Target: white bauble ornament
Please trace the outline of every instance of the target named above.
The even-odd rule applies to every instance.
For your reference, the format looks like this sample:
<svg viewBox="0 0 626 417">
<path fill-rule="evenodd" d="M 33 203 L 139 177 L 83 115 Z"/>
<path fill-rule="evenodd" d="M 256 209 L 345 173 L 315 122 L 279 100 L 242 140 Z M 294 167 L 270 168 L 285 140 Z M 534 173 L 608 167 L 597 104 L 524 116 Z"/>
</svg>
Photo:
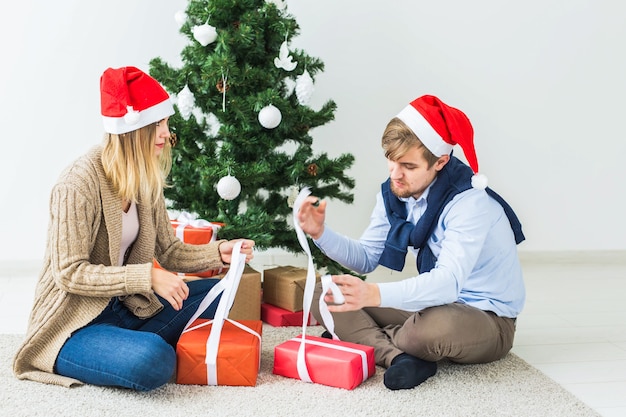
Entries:
<svg viewBox="0 0 626 417">
<path fill-rule="evenodd" d="M 302 75 L 298 76 L 296 79 L 296 84 L 295 88 L 296 96 L 300 105 L 304 105 L 308 104 L 314 90 L 313 80 L 307 70 L 305 70 Z"/>
<path fill-rule="evenodd" d="M 195 99 L 193 94 L 189 89 L 188 85 L 184 85 L 186 86 L 177 94 L 177 105 L 181 115 L 185 120 L 188 120 L 194 108 L 195 104 Z"/>
<path fill-rule="evenodd" d="M 183 26 L 187 19 L 187 16 L 185 12 L 186 11 L 180 10 L 176 12 L 174 16 L 175 20 L 179 27 L 179 28 Z"/>
<path fill-rule="evenodd" d="M 273 129 L 279 125 L 282 119 L 282 115 L 279 109 L 271 104 L 263 108 L 262 108 L 258 115 L 258 120 L 262 126 L 268 129 Z"/>
<path fill-rule="evenodd" d="M 225 200 L 232 200 L 236 198 L 240 194 L 241 190 L 241 185 L 239 181 L 234 176 L 228 175 L 219 180 L 217 184 L 217 191 L 221 198 Z"/>
<path fill-rule="evenodd" d="M 194 26 L 192 30 L 194 38 L 203 46 L 207 46 L 209 44 L 213 42 L 217 39 L 217 33 L 215 27 L 214 27 L 206 23 L 201 25 Z"/>
</svg>

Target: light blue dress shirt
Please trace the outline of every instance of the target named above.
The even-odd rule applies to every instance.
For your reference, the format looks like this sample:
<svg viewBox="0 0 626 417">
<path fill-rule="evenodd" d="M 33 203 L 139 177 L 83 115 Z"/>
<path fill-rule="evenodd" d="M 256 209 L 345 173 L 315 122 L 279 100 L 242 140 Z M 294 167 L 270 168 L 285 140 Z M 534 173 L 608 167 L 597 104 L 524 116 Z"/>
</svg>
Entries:
<svg viewBox="0 0 626 417">
<path fill-rule="evenodd" d="M 436 266 L 429 272 L 395 282 L 379 283 L 381 299 L 380 307 L 388 307 L 411 311 L 419 311 L 428 307 L 456 302 L 465 303 L 482 310 L 495 312 L 499 316 L 515 318 L 521 311 L 525 300 L 525 289 L 515 241 L 512 229 L 502 207 L 483 190 L 470 189 L 457 195 L 445 206 L 434 231 L 427 242 L 437 260 Z M 382 196 L 379 191 L 369 225 L 358 241 L 336 233 L 326 226 L 322 235 L 315 243 L 326 255 L 350 269 L 365 275 L 374 270 L 383 251 L 390 224 L 387 218 Z M 411 197 L 403 200 L 407 207 L 407 219 L 415 225 L 426 209 L 429 188 L 417 200 Z M 410 251 L 417 255 L 417 251 L 410 247 Z"/>
</svg>

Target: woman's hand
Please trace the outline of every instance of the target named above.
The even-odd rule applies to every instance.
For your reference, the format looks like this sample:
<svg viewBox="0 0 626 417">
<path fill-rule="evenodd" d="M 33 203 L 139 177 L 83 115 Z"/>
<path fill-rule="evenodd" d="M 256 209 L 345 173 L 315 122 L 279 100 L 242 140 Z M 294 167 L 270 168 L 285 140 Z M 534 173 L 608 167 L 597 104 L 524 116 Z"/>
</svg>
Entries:
<svg viewBox="0 0 626 417">
<path fill-rule="evenodd" d="M 154 292 L 169 302 L 176 311 L 178 311 L 182 308 L 184 300 L 186 300 L 189 294 L 189 288 L 182 278 L 177 275 L 162 269 L 156 268 L 152 268 L 151 276 L 152 278 L 152 287 Z"/>
<path fill-rule="evenodd" d="M 364 307 L 376 307 L 380 305 L 380 292 L 378 286 L 373 283 L 366 283 L 361 279 L 352 275 L 334 275 L 332 278 L 333 282 L 337 284 L 345 299 L 344 303 L 340 305 L 335 305 L 331 291 L 326 294 L 324 299 L 328 305 L 329 311 L 334 312 L 341 312 L 358 310 Z"/>
<path fill-rule="evenodd" d="M 325 212 L 327 201 L 320 201 L 318 197 L 308 196 L 303 202 L 297 215 L 297 217 L 299 224 L 303 231 L 311 236 L 315 240 L 320 238 L 324 230 Z"/>
<path fill-rule="evenodd" d="M 222 262 L 226 264 L 230 264 L 232 259 L 232 253 L 234 245 L 239 241 L 243 241 L 241 248 L 240 253 L 246 257 L 246 263 L 253 259 L 254 255 L 253 252 L 253 248 L 255 244 L 254 240 L 243 239 L 237 239 L 223 242 L 219 245 L 219 250 Z"/>
</svg>

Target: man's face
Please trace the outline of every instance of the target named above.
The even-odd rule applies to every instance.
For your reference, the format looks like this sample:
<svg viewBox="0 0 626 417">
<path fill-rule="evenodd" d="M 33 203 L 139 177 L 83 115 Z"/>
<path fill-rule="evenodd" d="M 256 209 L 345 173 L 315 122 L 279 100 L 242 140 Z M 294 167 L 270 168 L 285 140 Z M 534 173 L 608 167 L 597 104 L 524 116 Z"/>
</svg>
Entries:
<svg viewBox="0 0 626 417">
<path fill-rule="evenodd" d="M 394 161 L 388 159 L 388 165 L 390 176 L 391 191 L 397 196 L 401 198 L 407 198 L 412 196 L 417 199 L 434 180 L 437 174 L 449 160 L 449 155 L 442 156 L 430 169 L 427 162 L 422 153 L 422 149 L 413 146 L 408 152 L 398 159 Z"/>
</svg>

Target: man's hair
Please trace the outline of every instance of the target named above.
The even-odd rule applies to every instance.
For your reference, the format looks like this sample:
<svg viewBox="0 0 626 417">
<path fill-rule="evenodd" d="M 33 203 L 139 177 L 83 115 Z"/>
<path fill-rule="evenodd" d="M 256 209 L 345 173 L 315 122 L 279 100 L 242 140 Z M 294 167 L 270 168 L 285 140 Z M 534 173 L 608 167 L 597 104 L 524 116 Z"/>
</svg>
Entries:
<svg viewBox="0 0 626 417">
<path fill-rule="evenodd" d="M 393 161 L 397 160 L 403 156 L 412 148 L 416 147 L 422 150 L 422 153 L 428 164 L 429 169 L 435 164 L 439 158 L 430 151 L 407 125 L 395 116 L 387 125 L 383 134 L 381 144 L 386 158 Z"/>
<path fill-rule="evenodd" d="M 162 195 L 163 188 L 167 186 L 166 180 L 172 167 L 170 142 L 166 139 L 164 149 L 159 156 L 155 156 L 156 128 L 156 123 L 152 123 L 144 127 L 124 134 L 105 134 L 102 156 L 102 162 L 107 179 L 111 181 L 121 198 L 137 203 L 140 197 L 145 201 L 156 202 Z"/>
</svg>

